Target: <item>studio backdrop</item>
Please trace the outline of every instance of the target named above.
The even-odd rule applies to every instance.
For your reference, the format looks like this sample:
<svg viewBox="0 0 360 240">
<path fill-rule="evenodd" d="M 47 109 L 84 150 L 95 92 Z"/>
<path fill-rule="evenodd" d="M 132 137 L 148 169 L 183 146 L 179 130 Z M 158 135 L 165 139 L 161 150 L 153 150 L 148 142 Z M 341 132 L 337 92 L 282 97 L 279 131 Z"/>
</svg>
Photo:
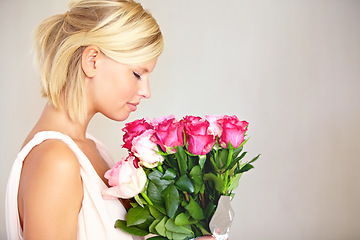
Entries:
<svg viewBox="0 0 360 240">
<path fill-rule="evenodd" d="M 144 101 L 127 121 L 145 117 L 152 118 L 174 114 L 178 119 L 187 115 L 228 114 L 249 122 L 248 134 L 249 140 L 245 147 L 249 159 L 258 153 L 262 154 L 251 171 L 243 175 L 232 203 L 236 215 L 230 233 L 230 240 L 250 239 L 255 240 L 321 240 L 360 239 L 360 160 L 360 13 L 360 1 L 352 0 L 229 0 L 225 1 L 195 0 L 170 1 L 166 0 L 140 0 L 144 7 L 150 10 L 159 23 L 165 39 L 165 48 L 150 79 L 152 97 Z M 24 139 L 35 123 L 46 101 L 40 97 L 40 82 L 32 49 L 32 32 L 45 17 L 67 11 L 67 0 L 0 0 L 0 63 L 0 99 L 2 108 L 0 121 L 0 205 L 4 206 L 4 199 L 7 180 L 11 166 Z M 123 123 L 111 121 L 100 115 L 96 115 L 88 131 L 106 144 L 116 159 L 120 160 L 127 153 L 121 148 Z M 0 207 L 0 239 L 6 239 L 4 208 Z"/>
</svg>

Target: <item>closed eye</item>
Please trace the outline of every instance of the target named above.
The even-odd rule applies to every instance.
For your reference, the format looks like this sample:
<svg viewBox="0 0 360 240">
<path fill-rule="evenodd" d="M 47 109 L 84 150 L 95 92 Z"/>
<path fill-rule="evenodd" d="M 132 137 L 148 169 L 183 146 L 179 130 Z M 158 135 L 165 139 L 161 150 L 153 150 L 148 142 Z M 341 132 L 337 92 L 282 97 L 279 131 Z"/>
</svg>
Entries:
<svg viewBox="0 0 360 240">
<path fill-rule="evenodd" d="M 133 71 L 134 76 L 139 80 L 141 80 L 141 76 L 140 75 Z"/>
</svg>

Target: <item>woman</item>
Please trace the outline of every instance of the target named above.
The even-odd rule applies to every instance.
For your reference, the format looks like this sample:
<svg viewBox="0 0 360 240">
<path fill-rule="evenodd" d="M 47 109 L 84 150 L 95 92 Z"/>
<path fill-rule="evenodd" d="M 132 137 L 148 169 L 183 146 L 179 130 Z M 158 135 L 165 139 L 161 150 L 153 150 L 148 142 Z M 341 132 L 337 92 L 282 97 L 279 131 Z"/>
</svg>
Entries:
<svg viewBox="0 0 360 240">
<path fill-rule="evenodd" d="M 135 110 L 141 99 L 150 97 L 149 78 L 163 49 L 163 39 L 159 27 L 154 18 L 137 3 L 130 0 L 79 0 L 70 2 L 68 13 L 53 16 L 43 21 L 36 31 L 35 37 L 37 56 L 42 79 L 42 94 L 48 101 L 38 121 L 27 137 L 11 171 L 8 184 L 6 203 L 7 230 L 9 239 L 117 239 L 124 240 L 137 238 L 113 227 L 116 219 L 125 217 L 126 212 L 120 200 L 104 200 L 101 195 L 101 191 L 108 187 L 104 174 L 114 163 L 103 145 L 86 133 L 89 122 L 96 113 L 100 113 L 113 120 L 123 121 Z"/>
</svg>

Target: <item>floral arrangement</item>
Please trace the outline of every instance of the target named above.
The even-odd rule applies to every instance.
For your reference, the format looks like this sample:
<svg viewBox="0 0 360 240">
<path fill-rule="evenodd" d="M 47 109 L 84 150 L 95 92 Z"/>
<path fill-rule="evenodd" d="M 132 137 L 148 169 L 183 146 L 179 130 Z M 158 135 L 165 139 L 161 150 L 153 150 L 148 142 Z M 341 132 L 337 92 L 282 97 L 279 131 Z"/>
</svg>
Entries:
<svg viewBox="0 0 360 240">
<path fill-rule="evenodd" d="M 124 143 L 123 147 L 129 149 L 129 156 L 119 162 L 105 174 L 111 187 L 103 192 L 103 196 L 117 198 L 134 199 L 125 219 L 116 221 L 115 226 L 137 236 L 144 236 L 150 233 L 155 235 L 152 239 L 168 239 L 183 240 L 201 236 L 214 234 L 215 230 L 208 226 L 217 208 L 221 196 L 234 196 L 233 191 L 237 188 L 241 174 L 254 167 L 250 164 L 258 159 L 259 155 L 248 162 L 241 162 L 247 152 L 242 152 L 248 125 L 247 121 L 241 121 L 235 116 L 208 116 L 204 118 L 192 116 L 187 116 L 179 121 L 172 115 L 152 120 L 142 119 L 127 123 L 123 129 L 125 133 L 123 137 Z"/>
</svg>

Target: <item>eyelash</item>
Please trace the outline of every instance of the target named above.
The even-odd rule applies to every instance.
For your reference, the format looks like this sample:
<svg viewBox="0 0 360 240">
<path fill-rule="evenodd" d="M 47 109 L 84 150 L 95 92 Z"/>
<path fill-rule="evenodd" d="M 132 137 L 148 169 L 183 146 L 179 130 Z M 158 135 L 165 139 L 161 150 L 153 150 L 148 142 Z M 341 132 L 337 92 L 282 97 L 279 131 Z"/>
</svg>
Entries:
<svg viewBox="0 0 360 240">
<path fill-rule="evenodd" d="M 135 72 L 133 72 L 134 76 L 139 80 L 142 80 L 141 76 Z"/>
</svg>

